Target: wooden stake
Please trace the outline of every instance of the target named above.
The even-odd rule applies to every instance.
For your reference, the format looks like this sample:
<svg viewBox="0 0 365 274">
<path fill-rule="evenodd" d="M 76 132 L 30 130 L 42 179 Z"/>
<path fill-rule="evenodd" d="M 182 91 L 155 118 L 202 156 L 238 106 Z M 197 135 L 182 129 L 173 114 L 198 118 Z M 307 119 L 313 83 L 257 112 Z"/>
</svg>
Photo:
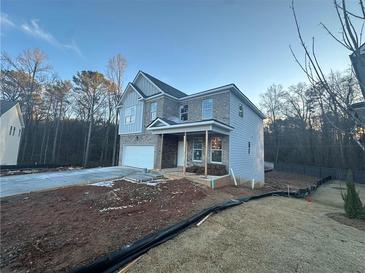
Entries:
<svg viewBox="0 0 365 274">
<path fill-rule="evenodd" d="M 197 223 L 197 226 L 199 226 L 210 217 L 210 216 L 214 213 L 212 212 L 210 213 L 202 219 L 202 220 Z"/>
<path fill-rule="evenodd" d="M 138 257 L 132 261 L 120 270 L 119 273 L 126 273 L 129 269 L 130 268 L 138 261 L 140 260 L 142 256 L 140 256 Z"/>
</svg>

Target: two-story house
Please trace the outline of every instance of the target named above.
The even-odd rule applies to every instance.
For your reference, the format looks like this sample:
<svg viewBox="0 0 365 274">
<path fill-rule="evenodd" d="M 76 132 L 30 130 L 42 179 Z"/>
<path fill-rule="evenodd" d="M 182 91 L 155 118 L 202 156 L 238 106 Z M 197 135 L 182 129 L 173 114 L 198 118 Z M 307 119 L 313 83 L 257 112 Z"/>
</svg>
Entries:
<svg viewBox="0 0 365 274">
<path fill-rule="evenodd" d="M 0 165 L 16 165 L 17 163 L 19 147 L 21 137 L 24 126 L 23 118 L 20 107 L 19 103 L 14 101 L 10 101 L 0 100 Z"/>
<path fill-rule="evenodd" d="M 212 163 L 225 165 L 228 172 L 233 173 L 238 180 L 243 181 L 252 180 L 264 182 L 264 170 L 263 113 L 233 84 L 228 85 L 188 95 L 144 72 L 139 71 L 134 80 L 128 84 L 119 104 L 120 118 L 119 130 L 120 138 L 120 150 L 119 165 L 130 166 L 152 169 L 159 169 L 177 167 L 184 167 L 195 165 L 204 166 L 207 174 L 207 165 Z"/>
</svg>

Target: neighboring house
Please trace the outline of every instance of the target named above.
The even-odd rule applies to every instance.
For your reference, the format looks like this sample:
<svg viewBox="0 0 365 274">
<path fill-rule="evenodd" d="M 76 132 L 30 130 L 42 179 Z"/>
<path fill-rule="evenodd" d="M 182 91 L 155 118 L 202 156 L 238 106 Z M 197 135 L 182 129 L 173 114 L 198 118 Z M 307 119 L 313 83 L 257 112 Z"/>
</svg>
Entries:
<svg viewBox="0 0 365 274">
<path fill-rule="evenodd" d="M 21 136 L 24 126 L 23 118 L 19 104 L 17 102 L 0 100 L 0 165 L 16 165 L 18 156 L 19 147 Z"/>
<path fill-rule="evenodd" d="M 264 182 L 264 157 L 263 124 L 264 115 L 235 85 L 231 84 L 189 95 L 180 91 L 144 72 L 139 71 L 132 83 L 128 84 L 120 102 L 120 122 L 119 126 L 120 142 L 120 150 L 119 165 L 132 166 L 153 169 L 159 169 L 197 165 L 204 166 L 206 172 L 208 163 L 213 163 L 225 165 L 230 174 L 232 169 L 237 179 L 243 181 L 255 179 L 257 181 Z"/>
</svg>

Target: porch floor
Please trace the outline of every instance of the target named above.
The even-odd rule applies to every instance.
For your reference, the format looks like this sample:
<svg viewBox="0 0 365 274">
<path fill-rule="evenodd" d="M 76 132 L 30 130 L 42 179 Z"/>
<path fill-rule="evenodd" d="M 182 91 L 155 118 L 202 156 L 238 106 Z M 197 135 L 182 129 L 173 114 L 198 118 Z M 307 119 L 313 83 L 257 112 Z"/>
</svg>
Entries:
<svg viewBox="0 0 365 274">
<path fill-rule="evenodd" d="M 184 176 L 182 167 L 177 167 L 173 168 L 166 168 L 158 171 L 161 173 L 167 178 L 170 179 L 180 179 L 185 178 L 193 182 L 205 185 L 206 186 L 211 188 L 215 188 L 215 182 L 220 181 L 220 180 L 231 176 L 229 175 L 218 176 L 208 175 L 209 176 L 199 175 L 194 173 L 186 172 L 186 175 Z"/>
</svg>

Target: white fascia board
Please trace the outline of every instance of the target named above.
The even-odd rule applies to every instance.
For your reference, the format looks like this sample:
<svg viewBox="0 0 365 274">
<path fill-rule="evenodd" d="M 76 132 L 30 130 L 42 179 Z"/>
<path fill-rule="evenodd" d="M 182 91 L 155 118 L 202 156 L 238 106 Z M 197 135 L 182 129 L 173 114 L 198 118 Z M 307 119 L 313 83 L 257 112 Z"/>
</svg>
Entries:
<svg viewBox="0 0 365 274">
<path fill-rule="evenodd" d="M 201 125 L 203 126 L 199 126 L 183 128 L 179 127 L 180 128 L 163 127 L 151 129 L 147 129 L 153 133 L 151 134 L 168 134 L 190 132 L 197 132 L 201 131 L 212 130 L 212 125 Z"/>
<path fill-rule="evenodd" d="M 233 85 L 234 90 L 236 91 L 236 95 L 242 99 L 245 103 L 246 104 L 262 119 L 265 119 L 266 117 L 253 103 L 249 100 L 247 96 L 242 93 L 237 87 Z"/>
<path fill-rule="evenodd" d="M 23 117 L 19 103 L 18 103 L 14 106 L 16 106 L 16 108 L 20 122 L 22 128 L 25 128 L 25 125 Z"/>
<path fill-rule="evenodd" d="M 226 89 L 234 88 L 234 86 L 233 84 L 229 84 L 229 85 L 224 86 L 212 89 L 206 91 L 200 92 L 193 94 L 180 98 L 180 100 L 186 100 L 197 97 L 202 96 L 204 96 L 221 91 L 228 90 Z"/>
<path fill-rule="evenodd" d="M 154 122 L 147 127 L 147 129 L 152 128 L 154 124 L 156 124 L 158 122 L 162 123 L 166 126 L 170 126 L 170 125 L 161 119 L 159 118 L 157 118 Z"/>
<path fill-rule="evenodd" d="M 152 131 L 163 130 L 174 129 L 178 129 L 178 132 L 182 132 L 187 130 L 190 128 L 194 128 L 193 132 L 197 130 L 195 128 L 199 127 L 210 126 L 210 130 L 211 130 L 213 126 L 219 127 L 230 131 L 232 130 L 232 128 L 228 126 L 222 124 L 215 121 L 203 121 L 201 122 L 189 123 L 185 123 L 173 125 L 171 125 L 163 127 L 153 128 L 149 127 L 146 129 Z"/>
<path fill-rule="evenodd" d="M 138 92 L 139 91 L 135 89 L 131 83 L 128 83 L 128 84 L 120 99 L 119 103 L 116 107 L 117 109 L 122 107 L 122 102 L 125 96 L 129 89 L 130 88 L 134 90 L 132 91 L 134 91 L 141 97 L 137 100 L 144 100 L 144 97 Z"/>
</svg>

